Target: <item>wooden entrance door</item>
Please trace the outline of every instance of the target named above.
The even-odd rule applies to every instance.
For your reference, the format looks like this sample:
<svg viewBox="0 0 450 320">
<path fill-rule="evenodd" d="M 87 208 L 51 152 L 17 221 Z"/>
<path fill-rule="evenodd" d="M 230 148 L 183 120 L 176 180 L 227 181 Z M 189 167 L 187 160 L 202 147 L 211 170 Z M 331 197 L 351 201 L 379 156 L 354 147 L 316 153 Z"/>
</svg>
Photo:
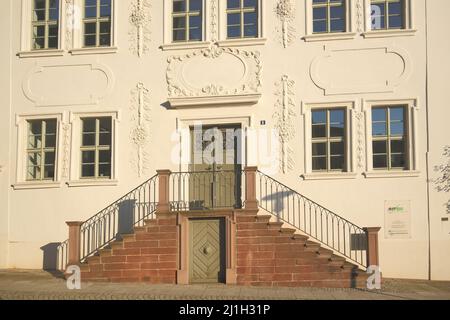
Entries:
<svg viewBox="0 0 450 320">
<path fill-rule="evenodd" d="M 241 207 L 241 159 L 239 154 L 240 150 L 241 138 L 240 126 L 232 125 L 226 126 L 214 126 L 202 127 L 202 131 L 191 128 L 191 159 L 189 185 L 189 189 L 190 209 L 232 208 Z M 220 143 L 215 143 L 216 139 L 221 139 Z"/>
</svg>

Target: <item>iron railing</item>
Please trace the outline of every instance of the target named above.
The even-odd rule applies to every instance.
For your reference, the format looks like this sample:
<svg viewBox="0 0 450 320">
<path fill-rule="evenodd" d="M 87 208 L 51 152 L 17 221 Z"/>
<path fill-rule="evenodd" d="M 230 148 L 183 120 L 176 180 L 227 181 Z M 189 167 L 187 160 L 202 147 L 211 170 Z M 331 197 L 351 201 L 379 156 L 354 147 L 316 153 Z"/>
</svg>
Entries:
<svg viewBox="0 0 450 320">
<path fill-rule="evenodd" d="M 171 173 L 169 181 L 170 188 L 169 193 L 169 204 L 172 211 L 205 210 L 223 208 L 242 208 L 242 203 L 241 188 L 242 174 L 242 170 L 224 170 L 222 171 L 178 172 Z"/>
<path fill-rule="evenodd" d="M 135 226 L 144 226 L 144 219 L 151 219 L 156 209 L 158 192 L 158 174 L 151 178 L 87 220 L 81 225 L 80 232 L 80 251 L 81 262 L 101 249 L 106 247 L 115 240 L 122 234 L 132 233 Z M 61 259 L 58 263 L 58 268 L 63 271 L 67 263 L 67 246 L 68 240 L 60 244 L 57 250 Z"/>
<path fill-rule="evenodd" d="M 66 240 L 62 242 L 57 246 L 57 263 L 56 268 L 61 271 L 65 270 L 68 262 L 68 248 L 69 240 Z"/>
<path fill-rule="evenodd" d="M 261 208 L 272 214 L 280 220 L 294 227 L 350 260 L 358 264 L 363 267 L 367 267 L 367 235 L 364 229 L 345 219 L 340 216 L 263 173 L 259 171 L 257 173 L 257 199 Z"/>
</svg>

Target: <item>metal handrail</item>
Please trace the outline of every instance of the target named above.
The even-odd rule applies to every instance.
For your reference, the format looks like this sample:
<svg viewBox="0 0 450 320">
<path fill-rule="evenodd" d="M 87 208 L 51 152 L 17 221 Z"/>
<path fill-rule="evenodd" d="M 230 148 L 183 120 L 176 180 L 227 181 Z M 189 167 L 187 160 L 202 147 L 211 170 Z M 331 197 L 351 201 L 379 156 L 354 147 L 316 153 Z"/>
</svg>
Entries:
<svg viewBox="0 0 450 320">
<path fill-rule="evenodd" d="M 170 189 L 169 192 L 169 204 L 172 211 L 205 210 L 223 208 L 242 208 L 241 192 L 242 170 L 221 170 L 219 171 L 201 171 L 171 172 L 169 180 Z M 216 197 L 217 192 L 222 192 L 220 197 Z"/>
<path fill-rule="evenodd" d="M 104 248 L 117 239 L 120 235 L 132 232 L 133 227 L 143 225 L 145 219 L 150 219 L 156 210 L 157 200 L 157 191 L 158 175 L 155 175 L 146 181 L 106 207 L 93 216 L 82 223 L 80 230 L 81 244 L 80 252 L 81 263 L 100 249 Z M 57 249 L 58 255 L 61 259 L 58 263 L 58 268 L 64 269 L 67 262 L 67 251 L 68 239 L 59 245 Z"/>
<path fill-rule="evenodd" d="M 278 219 L 298 229 L 309 236 L 348 259 L 363 267 L 367 267 L 367 231 L 319 204 L 260 171 L 257 171 L 257 186 L 259 186 L 257 193 L 259 207 L 274 215 Z"/>
</svg>

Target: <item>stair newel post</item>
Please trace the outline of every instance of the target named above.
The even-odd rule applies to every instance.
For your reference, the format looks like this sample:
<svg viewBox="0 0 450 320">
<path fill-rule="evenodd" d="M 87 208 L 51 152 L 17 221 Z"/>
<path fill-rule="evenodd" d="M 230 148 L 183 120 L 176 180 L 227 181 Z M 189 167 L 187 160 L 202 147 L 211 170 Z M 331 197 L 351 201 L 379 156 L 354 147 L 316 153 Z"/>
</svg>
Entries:
<svg viewBox="0 0 450 320">
<path fill-rule="evenodd" d="M 379 227 L 366 227 L 368 228 L 364 228 L 367 238 L 367 265 L 368 267 L 373 266 L 379 266 L 379 251 L 378 238 L 378 234 L 381 228 Z"/>
<path fill-rule="evenodd" d="M 84 222 L 75 221 L 66 222 L 69 228 L 69 232 L 68 253 L 68 265 L 79 265 L 81 258 L 81 227 Z"/>
<path fill-rule="evenodd" d="M 158 170 L 157 173 L 158 173 L 159 183 L 159 198 L 158 203 L 156 208 L 156 212 L 157 214 L 162 213 L 169 213 L 170 209 L 169 202 L 169 181 L 171 173 L 171 171 L 169 170 Z"/>
<path fill-rule="evenodd" d="M 249 209 L 251 210 L 258 209 L 258 204 L 256 196 L 256 177 L 257 169 L 256 165 L 251 167 L 247 167 L 244 169 L 245 173 L 245 209 Z"/>
</svg>

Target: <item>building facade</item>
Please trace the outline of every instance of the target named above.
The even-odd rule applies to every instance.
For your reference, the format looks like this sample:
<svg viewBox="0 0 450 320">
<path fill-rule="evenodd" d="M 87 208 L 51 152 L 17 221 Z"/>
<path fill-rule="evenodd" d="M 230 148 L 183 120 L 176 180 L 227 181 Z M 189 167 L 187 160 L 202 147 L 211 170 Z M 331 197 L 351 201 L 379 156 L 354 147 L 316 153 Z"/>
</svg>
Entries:
<svg viewBox="0 0 450 320">
<path fill-rule="evenodd" d="M 0 64 L 0 132 L 0 268 L 48 268 L 47 253 L 68 237 L 66 221 L 84 221 L 164 168 L 174 172 L 235 171 L 257 165 L 260 171 L 358 226 L 382 227 L 379 236 L 379 262 L 383 276 L 416 279 L 450 280 L 449 136 L 446 122 L 450 115 L 447 106 L 450 41 L 441 23 L 450 4 L 445 0 L 142 0 L 2 0 Z M 227 191 L 211 191 L 208 186 L 200 186 L 200 192 L 219 201 L 226 201 Z M 241 191 L 233 181 L 228 186 L 235 197 Z M 219 158 L 218 149 L 226 152 Z"/>
</svg>

